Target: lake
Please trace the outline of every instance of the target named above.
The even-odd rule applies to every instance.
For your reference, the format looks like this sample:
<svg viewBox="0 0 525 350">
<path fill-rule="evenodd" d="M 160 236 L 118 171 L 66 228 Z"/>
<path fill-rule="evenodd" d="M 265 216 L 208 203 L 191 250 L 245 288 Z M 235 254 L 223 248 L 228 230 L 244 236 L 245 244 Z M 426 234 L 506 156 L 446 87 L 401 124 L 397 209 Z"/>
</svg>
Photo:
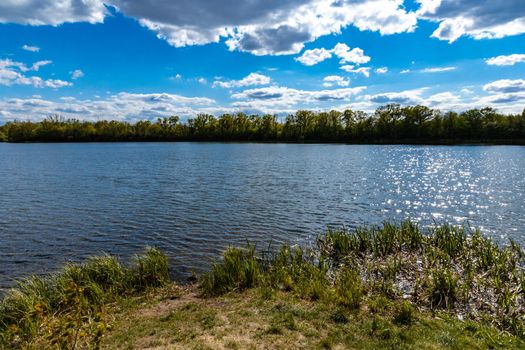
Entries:
<svg viewBox="0 0 525 350">
<path fill-rule="evenodd" d="M 228 246 L 255 242 L 261 248 L 282 243 L 309 245 L 327 226 L 351 228 L 363 224 L 379 224 L 385 220 L 411 218 L 427 225 L 436 222 L 467 223 L 503 243 L 510 238 L 525 244 L 525 147 L 501 146 L 415 146 L 200 143 L 0 144 L 0 287 L 12 284 L 13 278 L 52 271 L 68 260 L 78 261 L 90 255 L 106 252 L 127 258 L 149 245 L 159 247 L 169 255 L 174 278 L 183 279 L 193 271 L 202 271 Z"/>
</svg>

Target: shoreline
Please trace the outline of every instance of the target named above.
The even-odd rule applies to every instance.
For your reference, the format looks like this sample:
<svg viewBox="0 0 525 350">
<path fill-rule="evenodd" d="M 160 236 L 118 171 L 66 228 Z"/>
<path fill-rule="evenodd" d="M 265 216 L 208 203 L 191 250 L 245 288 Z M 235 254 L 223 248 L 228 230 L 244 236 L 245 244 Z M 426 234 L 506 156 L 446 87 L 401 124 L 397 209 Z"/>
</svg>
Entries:
<svg viewBox="0 0 525 350">
<path fill-rule="evenodd" d="M 149 249 L 125 266 L 111 256 L 94 257 L 79 265 L 68 265 L 59 273 L 43 278 L 28 278 L 10 291 L 0 303 L 0 348 L 48 347 L 55 342 L 63 342 L 64 346 L 99 346 L 103 348 L 140 348 L 144 347 L 177 348 L 207 347 L 216 348 L 246 348 L 260 343 L 268 347 L 294 348 L 298 347 L 343 348 L 367 347 L 380 348 L 447 348 L 454 344 L 470 347 L 520 348 L 525 346 L 525 251 L 512 241 L 506 246 L 499 246 L 478 232 L 443 224 L 424 231 L 410 221 L 359 228 L 353 231 L 330 230 L 318 238 L 315 248 L 285 247 L 275 251 L 257 251 L 251 246 L 227 249 L 222 258 L 191 285 L 182 286 L 169 280 L 167 257 L 156 249 Z M 442 341 L 446 334 L 453 334 L 452 338 Z"/>
<path fill-rule="evenodd" d="M 525 146 L 525 140 L 508 141 L 504 140 L 468 141 L 443 140 L 432 142 L 423 143 L 416 141 L 388 141 L 366 142 L 336 142 L 314 141 L 267 141 L 246 141 L 240 140 L 236 141 L 210 140 L 117 140 L 113 141 L 26 141 L 20 142 L 4 141 L 0 141 L 0 144 L 90 144 L 143 143 L 198 143 L 206 144 L 210 143 L 215 144 L 287 144 L 310 145 L 377 145 L 392 146 L 396 145 L 403 146 Z"/>
</svg>

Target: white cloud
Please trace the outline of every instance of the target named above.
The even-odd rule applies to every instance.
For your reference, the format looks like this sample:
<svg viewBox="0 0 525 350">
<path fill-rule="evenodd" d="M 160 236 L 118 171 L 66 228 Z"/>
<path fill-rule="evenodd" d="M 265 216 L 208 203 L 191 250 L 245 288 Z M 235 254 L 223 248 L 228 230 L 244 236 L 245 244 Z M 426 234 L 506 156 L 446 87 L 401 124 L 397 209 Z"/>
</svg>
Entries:
<svg viewBox="0 0 525 350">
<path fill-rule="evenodd" d="M 422 73 L 436 73 L 452 71 L 457 69 L 457 67 L 433 67 L 429 68 L 426 68 L 421 70 Z"/>
<path fill-rule="evenodd" d="M 463 36 L 469 36 L 475 39 L 494 39 L 517 34 L 525 33 L 525 7 L 522 0 L 507 0 L 503 1 L 483 0 L 416 0 L 421 4 L 420 8 L 417 12 L 420 18 L 426 19 L 439 22 L 439 26 L 431 36 L 442 40 L 446 40 L 451 43 Z"/>
<path fill-rule="evenodd" d="M 365 90 L 366 87 L 342 88 L 327 90 L 304 90 L 278 86 L 271 86 L 260 88 L 250 89 L 240 92 L 232 94 L 231 97 L 239 101 L 231 104 L 233 107 L 248 111 L 267 113 L 275 113 L 279 114 L 292 112 L 300 108 L 318 108 L 325 104 L 333 105 L 334 101 L 348 101 Z"/>
<path fill-rule="evenodd" d="M 207 84 L 207 80 L 205 78 L 201 77 L 202 78 L 198 78 L 197 81 L 198 83 L 203 84 Z"/>
<path fill-rule="evenodd" d="M 327 87 L 338 86 L 342 87 L 346 87 L 350 85 L 350 80 L 346 79 L 343 77 L 335 75 L 330 75 L 332 76 L 326 76 L 323 80 L 323 86 Z"/>
<path fill-rule="evenodd" d="M 489 65 L 504 66 L 512 66 L 517 63 L 525 63 L 525 54 L 512 54 L 510 55 L 501 55 L 499 56 L 486 59 L 486 63 Z"/>
<path fill-rule="evenodd" d="M 344 65 L 339 68 L 349 73 L 363 74 L 365 77 L 369 77 L 371 68 L 369 67 L 362 67 L 356 68 L 355 66 L 351 65 Z"/>
<path fill-rule="evenodd" d="M 337 43 L 333 50 L 334 54 L 341 59 L 340 64 L 350 63 L 359 64 L 364 64 L 369 62 L 371 58 L 368 56 L 364 55 L 364 51 L 360 48 L 356 48 L 350 49 L 350 47 L 343 43 Z"/>
<path fill-rule="evenodd" d="M 525 80 L 521 79 L 512 80 L 508 79 L 504 79 L 500 80 L 494 81 L 483 86 L 483 90 L 488 92 L 505 93 L 510 93 L 525 92 Z"/>
<path fill-rule="evenodd" d="M 521 113 L 523 109 L 525 102 L 525 91 L 520 91 L 522 92 L 497 93 L 486 96 L 478 97 L 472 100 L 476 106 L 496 106 L 498 110 L 504 113 Z"/>
<path fill-rule="evenodd" d="M 178 115 L 183 116 L 193 116 L 199 113 L 220 113 L 232 110 L 217 106 L 213 99 L 198 97 L 186 97 L 178 95 L 163 93 L 137 94 L 124 92 L 101 99 L 89 99 L 81 100 L 74 97 L 65 97 L 58 101 L 51 101 L 36 97 L 24 99 L 15 98 L 7 99 L 0 99 L 0 110 L 4 110 L 4 119 L 25 119 L 30 118 L 38 120 L 54 114 L 86 120 L 96 120 L 100 115 L 107 119 L 122 120 L 136 120 L 146 118 L 154 119 L 160 116 Z"/>
<path fill-rule="evenodd" d="M 80 78 L 84 77 L 84 74 L 82 70 L 78 69 L 71 72 L 71 79 L 75 80 Z"/>
<path fill-rule="evenodd" d="M 42 61 L 38 61 L 33 64 L 29 70 L 36 71 L 38 71 L 40 68 L 41 67 L 48 65 L 52 63 L 52 61 L 48 60 L 44 60 Z"/>
<path fill-rule="evenodd" d="M 16 23 L 32 25 L 58 25 L 69 22 L 79 22 L 102 23 L 107 12 L 103 2 L 99 0 L 5 0 L 0 3 L 0 23 Z"/>
<path fill-rule="evenodd" d="M 295 60 L 300 62 L 304 65 L 309 66 L 311 66 L 323 61 L 332 57 L 332 51 L 334 50 L 327 50 L 323 48 L 318 48 L 320 49 L 315 48 L 317 49 L 307 50 L 299 57 L 295 58 Z"/>
<path fill-rule="evenodd" d="M 403 105 L 415 105 L 420 104 L 423 100 L 421 94 L 427 89 L 423 88 L 416 89 L 397 92 L 391 92 L 381 93 L 373 95 L 369 95 L 365 96 L 365 99 L 376 104 L 381 105 L 392 103 L 397 103 Z"/>
<path fill-rule="evenodd" d="M 411 70 L 409 69 L 405 69 L 401 71 L 400 74 L 407 74 L 411 72 Z"/>
<path fill-rule="evenodd" d="M 38 71 L 40 67 L 50 64 L 52 61 L 39 61 L 35 63 L 29 69 L 25 64 L 8 59 L 0 60 L 0 85 L 8 86 L 17 85 L 23 85 L 41 88 L 47 87 L 50 88 L 59 88 L 73 85 L 71 83 L 66 81 L 55 79 L 50 79 L 46 80 L 36 76 L 28 76 L 24 73 L 31 71 Z"/>
<path fill-rule="evenodd" d="M 385 35 L 414 31 L 417 25 L 418 18 L 438 22 L 438 27 L 431 36 L 443 40 L 454 41 L 463 36 L 469 36 L 475 39 L 492 39 L 525 33 L 525 7 L 522 0 L 507 0 L 503 1 L 485 0 L 415 0 L 421 5 L 417 11 L 407 11 L 404 0 L 254 0 L 240 3 L 233 0 L 216 1 L 210 0 L 176 1 L 126 0 L 8 0 L 0 3 L 0 23 L 18 23 L 34 25 L 57 25 L 68 22 L 102 23 L 108 12 L 104 4 L 117 7 L 123 14 L 138 19 L 140 24 L 157 33 L 158 37 L 177 47 L 220 42 L 223 38 L 230 50 L 246 51 L 256 55 L 294 54 L 302 50 L 305 43 L 313 41 L 322 36 L 340 33 L 343 28 L 351 25 L 362 31 L 369 30 Z"/>
<path fill-rule="evenodd" d="M 39 52 L 40 50 L 41 49 L 37 46 L 23 45 L 22 48 L 23 50 L 33 52 Z"/>
<path fill-rule="evenodd" d="M 381 67 L 379 68 L 378 68 L 375 70 L 376 74 L 386 74 L 388 71 L 388 67 Z"/>
<path fill-rule="evenodd" d="M 340 58 L 340 64 L 350 63 L 357 64 L 363 64 L 368 63 L 371 59 L 370 57 L 365 55 L 363 50 L 357 47 L 352 49 L 347 45 L 343 43 L 337 43 L 333 49 L 329 50 L 322 48 L 307 50 L 299 57 L 295 59 L 305 65 L 310 66 L 316 64 L 332 57 L 332 54 Z"/>
<path fill-rule="evenodd" d="M 10 59 L 1 59 L 0 62 L 0 68 L 7 67 L 15 68 L 20 71 L 22 72 L 37 71 L 42 67 L 48 65 L 52 63 L 52 61 L 48 60 L 38 61 L 34 63 L 29 67 L 26 64 L 19 62 L 14 61 Z"/>
<path fill-rule="evenodd" d="M 271 78 L 267 76 L 261 74 L 255 73 L 250 73 L 249 75 L 239 80 L 223 81 L 216 80 L 213 84 L 214 87 L 217 86 L 224 88 L 232 88 L 248 86 L 259 85 L 265 85 L 270 84 Z"/>
<path fill-rule="evenodd" d="M 240 2 L 233 0 L 216 1 L 211 0 L 176 1 L 126 0 L 9 0 L 0 4 L 0 23 L 18 23 L 34 25 L 57 25 L 67 22 L 81 22 L 100 23 L 108 13 L 104 4 L 117 7 L 124 15 L 137 19 L 141 25 L 157 33 L 158 37 L 177 47 L 218 42 L 223 38 L 230 50 L 246 51 L 256 55 L 267 55 L 290 54 L 301 52 L 306 42 L 311 42 L 324 35 L 340 33 L 343 28 L 352 25 L 362 30 L 376 31 L 383 35 L 413 31 L 417 23 L 417 13 L 406 11 L 402 0 L 294 0 L 287 1 L 271 0 L 256 0 Z"/>
</svg>

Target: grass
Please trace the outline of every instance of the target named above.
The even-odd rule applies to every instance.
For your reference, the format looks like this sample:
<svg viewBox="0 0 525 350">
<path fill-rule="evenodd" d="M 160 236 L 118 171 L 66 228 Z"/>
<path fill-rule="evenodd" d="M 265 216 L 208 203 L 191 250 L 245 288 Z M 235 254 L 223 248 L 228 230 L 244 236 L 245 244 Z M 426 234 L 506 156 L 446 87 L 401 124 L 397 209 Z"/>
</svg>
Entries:
<svg viewBox="0 0 525 350">
<path fill-rule="evenodd" d="M 159 292 L 154 297 L 148 296 L 136 300 L 134 305 L 118 309 L 110 332 L 102 340 L 101 347 L 109 349 L 368 349 L 517 349 L 525 347 L 523 340 L 488 325 L 467 320 L 461 321 L 446 312 L 426 313 L 412 307 L 410 303 L 390 300 L 379 297 L 367 299 L 358 309 L 352 309 L 325 299 L 312 300 L 301 297 L 290 291 L 277 291 L 271 299 L 263 298 L 257 288 L 211 297 L 201 298 L 197 296 L 199 292 L 193 287 L 184 288 L 171 286 Z"/>
<path fill-rule="evenodd" d="M 222 260 L 213 265 L 208 273 L 201 276 L 197 285 L 183 287 L 167 282 L 168 266 L 166 257 L 156 250 L 149 250 L 125 268 L 114 258 L 106 256 L 91 259 L 81 265 L 68 265 L 61 273 L 45 278 L 32 277 L 22 282 L 6 296 L 0 305 L 0 348 L 98 348 L 121 349 L 164 348 L 172 349 L 331 348 L 397 349 L 525 348 L 525 299 L 524 252 L 515 242 L 500 247 L 477 231 L 446 225 L 439 225 L 424 231 L 409 220 L 399 224 L 387 223 L 381 226 L 362 227 L 353 231 L 331 230 L 318 237 L 316 245 L 308 249 L 285 246 L 278 250 L 258 252 L 254 246 L 226 249 Z"/>
<path fill-rule="evenodd" d="M 368 299 L 380 296 L 392 301 L 405 302 L 423 311 L 441 311 L 462 318 L 484 322 L 523 338 L 525 334 L 525 270 L 524 252 L 513 241 L 506 246 L 498 246 L 479 232 L 446 224 L 436 226 L 424 231 L 409 220 L 399 224 L 387 223 L 381 226 L 363 227 L 353 231 L 331 230 L 318 238 L 316 247 L 308 250 L 284 247 L 275 254 L 256 254 L 253 246 L 246 249 L 231 248 L 225 253 L 223 262 L 216 264 L 210 272 L 203 277 L 200 285 L 203 295 L 219 295 L 232 291 L 240 291 L 256 286 L 267 299 L 279 291 L 291 292 L 300 297 L 310 300 L 327 300 L 354 310 L 367 303 Z"/>
<path fill-rule="evenodd" d="M 97 345 L 107 329 L 104 306 L 122 297 L 140 293 L 151 287 L 160 287 L 168 282 L 168 258 L 156 249 L 147 249 L 143 255 L 137 255 L 129 268 L 122 266 L 116 258 L 109 256 L 93 257 L 81 265 L 69 264 L 59 273 L 43 277 L 33 276 L 21 281 L 7 293 L 0 304 L 0 348 L 19 348 L 37 346 L 32 342 L 36 339 L 44 340 L 49 344 L 62 348 L 76 348 L 83 344 Z"/>
</svg>

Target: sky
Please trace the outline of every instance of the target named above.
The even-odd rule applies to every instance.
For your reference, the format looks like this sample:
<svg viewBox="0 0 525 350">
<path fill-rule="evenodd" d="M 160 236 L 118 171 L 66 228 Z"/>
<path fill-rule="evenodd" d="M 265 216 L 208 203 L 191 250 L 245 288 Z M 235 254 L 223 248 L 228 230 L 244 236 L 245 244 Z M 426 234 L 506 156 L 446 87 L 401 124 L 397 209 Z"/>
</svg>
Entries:
<svg viewBox="0 0 525 350">
<path fill-rule="evenodd" d="M 40 120 L 51 115 L 87 120 L 112 119 L 131 121 L 176 115 L 186 118 L 202 113 L 218 114 L 241 112 L 285 115 L 300 109 L 323 110 L 350 108 L 369 112 L 386 103 L 406 105 L 421 104 L 444 111 L 491 106 L 504 113 L 521 113 L 525 106 L 525 0 L 222 0 L 1 0 L 0 5 L 0 123 L 12 120 Z"/>
</svg>

